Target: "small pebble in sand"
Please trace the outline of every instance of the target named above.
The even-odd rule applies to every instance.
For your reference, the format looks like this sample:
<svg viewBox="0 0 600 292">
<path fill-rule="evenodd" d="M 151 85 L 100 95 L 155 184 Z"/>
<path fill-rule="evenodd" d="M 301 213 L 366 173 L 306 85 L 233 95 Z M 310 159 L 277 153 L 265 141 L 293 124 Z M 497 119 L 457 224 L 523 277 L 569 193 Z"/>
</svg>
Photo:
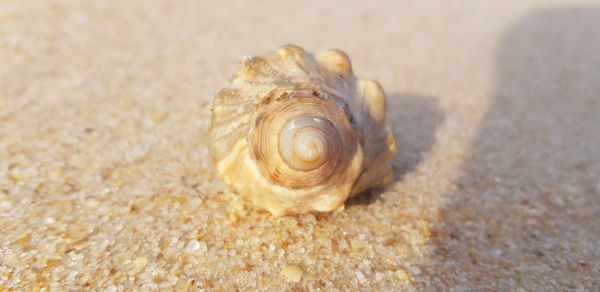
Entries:
<svg viewBox="0 0 600 292">
<path fill-rule="evenodd" d="M 137 273 L 144 269 L 145 266 L 147 265 L 148 261 L 146 257 L 140 256 L 141 257 L 137 257 L 132 263 L 132 269 L 134 273 Z"/>
<path fill-rule="evenodd" d="M 398 278 L 406 282 L 409 282 L 410 280 L 411 279 L 409 274 L 405 271 L 400 269 L 401 270 L 396 270 L 394 273 Z"/>
<path fill-rule="evenodd" d="M 295 265 L 288 265 L 279 273 L 289 281 L 294 282 L 298 282 L 300 281 L 302 277 L 303 271 L 299 266 Z"/>
<path fill-rule="evenodd" d="M 185 249 L 185 251 L 188 252 L 196 252 L 203 253 L 207 251 L 208 249 L 205 243 L 201 241 L 195 240 L 191 240 L 186 244 Z"/>
</svg>

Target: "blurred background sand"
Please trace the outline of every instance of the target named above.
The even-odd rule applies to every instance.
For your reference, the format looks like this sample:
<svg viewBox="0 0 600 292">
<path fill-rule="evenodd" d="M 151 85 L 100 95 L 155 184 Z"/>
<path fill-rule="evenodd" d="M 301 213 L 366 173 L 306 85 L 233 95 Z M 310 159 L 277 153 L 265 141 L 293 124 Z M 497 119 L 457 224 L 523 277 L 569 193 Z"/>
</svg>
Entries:
<svg viewBox="0 0 600 292">
<path fill-rule="evenodd" d="M 1 1 L 0 10 L 0 290 L 188 290 L 192 291 L 381 290 L 538 291 L 598 289 L 600 274 L 600 58 L 600 2 L 554 1 L 462 1 L 456 4 L 430 1 L 313 2 L 253 1 L 210 2 L 206 1 Z M 220 182 L 206 149 L 211 97 L 237 69 L 239 56 L 263 54 L 289 42 L 314 52 L 336 47 L 349 53 L 357 76 L 379 80 L 388 94 L 389 122 L 398 139 L 398 152 L 392 161 L 397 175 L 392 186 L 351 199 L 342 212 L 275 218 L 246 206 Z M 279 273 L 292 264 L 304 271 L 298 283 Z"/>
</svg>

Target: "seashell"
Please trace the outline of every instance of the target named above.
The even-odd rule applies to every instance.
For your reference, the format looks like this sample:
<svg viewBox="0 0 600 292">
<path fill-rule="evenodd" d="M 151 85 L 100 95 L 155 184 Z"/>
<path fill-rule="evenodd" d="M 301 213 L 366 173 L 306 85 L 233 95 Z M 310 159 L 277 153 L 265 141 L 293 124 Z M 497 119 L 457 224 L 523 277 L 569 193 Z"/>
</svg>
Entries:
<svg viewBox="0 0 600 292">
<path fill-rule="evenodd" d="M 210 148 L 210 152 L 223 179 L 230 189 L 258 208 L 266 210 L 277 216 L 302 213 L 331 211 L 342 206 L 347 198 L 367 189 L 382 186 L 390 182 L 392 177 L 390 160 L 395 150 L 395 138 L 385 123 L 386 115 L 386 98 L 381 86 L 375 81 L 358 79 L 354 76 L 349 58 L 343 51 L 329 50 L 316 56 L 306 52 L 300 47 L 289 45 L 279 49 L 274 54 L 249 58 L 242 62 L 242 67 L 225 88 L 219 91 L 213 101 Z"/>
</svg>

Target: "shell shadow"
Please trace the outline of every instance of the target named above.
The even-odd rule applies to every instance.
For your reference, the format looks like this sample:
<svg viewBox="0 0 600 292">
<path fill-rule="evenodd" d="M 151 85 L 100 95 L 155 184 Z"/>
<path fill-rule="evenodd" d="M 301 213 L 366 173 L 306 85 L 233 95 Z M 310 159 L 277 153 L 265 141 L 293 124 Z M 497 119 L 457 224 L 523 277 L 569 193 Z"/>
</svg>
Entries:
<svg viewBox="0 0 600 292">
<path fill-rule="evenodd" d="M 445 115 L 438 105 L 437 98 L 430 96 L 403 94 L 392 94 L 387 97 L 388 110 L 387 123 L 394 133 L 396 138 L 396 152 L 392 160 L 392 166 L 394 173 L 392 184 L 402 180 L 408 173 L 412 172 L 415 168 L 428 154 L 435 142 L 435 130 L 445 121 Z M 365 191 L 351 198 L 346 202 L 346 206 L 350 207 L 354 205 L 367 205 L 377 201 L 383 192 L 385 188 L 378 188 Z"/>
</svg>

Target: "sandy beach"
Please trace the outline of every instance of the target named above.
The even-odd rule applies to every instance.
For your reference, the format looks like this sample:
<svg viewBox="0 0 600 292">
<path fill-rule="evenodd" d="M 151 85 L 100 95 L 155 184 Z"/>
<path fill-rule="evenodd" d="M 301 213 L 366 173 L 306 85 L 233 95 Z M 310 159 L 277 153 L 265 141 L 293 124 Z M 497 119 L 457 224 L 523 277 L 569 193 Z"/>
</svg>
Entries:
<svg viewBox="0 0 600 292">
<path fill-rule="evenodd" d="M 9 1 L 0 1 L 0 291 L 519 291 L 595 291 L 600 285 L 600 34 L 600 2 L 558 1 L 374 1 L 355 3 L 348 1 L 223 1 Z M 278 217 L 254 209 L 228 190 L 219 177 L 207 149 L 212 97 L 239 68 L 239 58 L 267 53 L 290 42 L 316 53 L 332 48 L 342 49 L 350 56 L 356 76 L 380 81 L 388 96 L 388 122 L 397 139 L 397 152 L 393 158 L 394 180 L 389 186 L 349 199 L 344 209 L 333 213 Z"/>
</svg>

